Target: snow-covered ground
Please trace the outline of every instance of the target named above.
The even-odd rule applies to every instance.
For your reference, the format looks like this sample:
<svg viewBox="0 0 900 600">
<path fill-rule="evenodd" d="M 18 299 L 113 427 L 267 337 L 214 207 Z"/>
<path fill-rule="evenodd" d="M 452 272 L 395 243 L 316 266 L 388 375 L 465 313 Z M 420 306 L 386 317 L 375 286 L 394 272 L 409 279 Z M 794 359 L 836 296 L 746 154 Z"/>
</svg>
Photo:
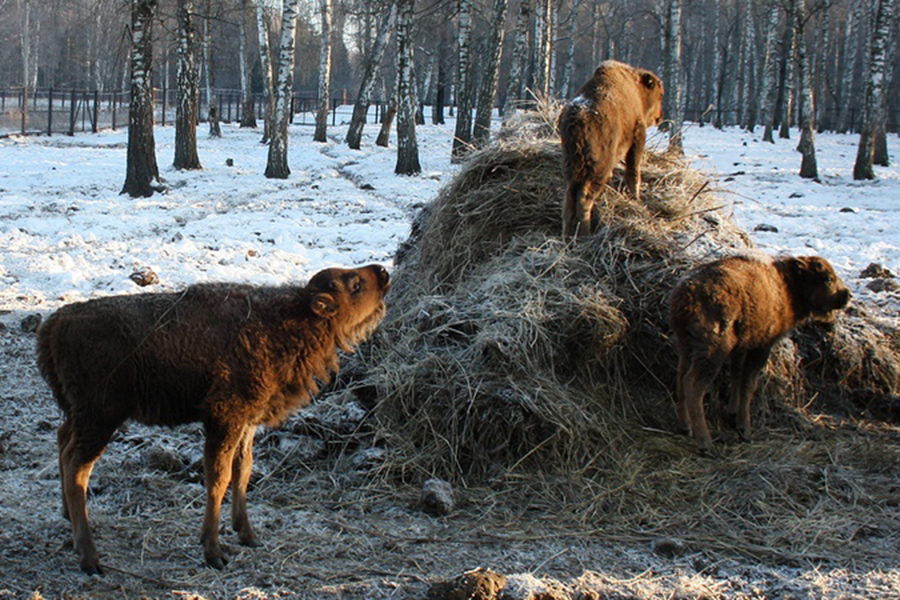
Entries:
<svg viewBox="0 0 900 600">
<path fill-rule="evenodd" d="M 157 159 L 169 192 L 137 200 L 119 194 L 124 178 L 127 133 L 122 131 L 47 137 L 13 137 L 0 140 L 0 312 L 46 311 L 67 302 L 104 294 L 140 291 L 128 275 L 146 266 L 158 274 L 161 284 L 154 289 L 174 289 L 198 281 L 229 280 L 268 284 L 304 279 L 324 266 L 390 262 L 395 248 L 408 234 L 410 218 L 418 204 L 431 200 L 458 168 L 449 162 L 454 123 L 417 128 L 423 174 L 412 177 L 394 175 L 395 149 L 374 146 L 377 125 L 368 125 L 361 152 L 341 144 L 352 107 L 341 107 L 328 144 L 312 142 L 312 126 L 293 126 L 288 157 L 292 172 L 288 180 L 267 180 L 263 175 L 268 149 L 259 143 L 260 132 L 225 124 L 222 139 L 210 139 L 202 123 L 198 131 L 199 153 L 204 170 L 179 172 L 172 169 L 174 127 L 156 128 Z M 801 157 L 795 150 L 797 136 L 772 144 L 761 142 L 761 131 L 753 135 L 735 129 L 689 126 L 685 133 L 686 152 L 696 167 L 714 174 L 735 217 L 761 248 L 772 253 L 819 254 L 826 256 L 860 296 L 889 308 L 897 305 L 895 294 L 867 292 L 859 271 L 875 261 L 900 274 L 900 167 L 876 168 L 878 180 L 855 183 L 851 177 L 858 135 L 823 134 L 816 137 L 821 183 L 797 177 Z M 664 135 L 655 132 L 649 146 L 665 147 Z M 778 232 L 752 231 L 760 224 L 775 226 Z M 888 143 L 896 148 L 896 135 Z"/>
</svg>

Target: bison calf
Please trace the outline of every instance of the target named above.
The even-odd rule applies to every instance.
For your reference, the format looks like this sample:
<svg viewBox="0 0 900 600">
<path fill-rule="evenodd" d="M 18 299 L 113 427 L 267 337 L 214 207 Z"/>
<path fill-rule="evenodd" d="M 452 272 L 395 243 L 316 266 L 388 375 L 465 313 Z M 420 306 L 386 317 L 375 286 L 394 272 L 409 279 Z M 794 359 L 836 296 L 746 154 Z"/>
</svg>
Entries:
<svg viewBox="0 0 900 600">
<path fill-rule="evenodd" d="M 742 440 L 749 440 L 751 435 L 750 406 L 758 375 L 765 365 L 774 343 L 796 326 L 808 320 L 832 320 L 835 312 L 848 306 L 851 295 L 826 260 L 818 257 L 786 257 L 773 260 L 736 256 L 714 261 L 697 268 L 676 285 L 670 299 L 671 326 L 676 336 L 679 358 L 677 377 L 677 415 L 679 426 L 692 436 L 702 452 L 714 453 L 715 449 L 707 425 L 704 410 L 704 396 L 723 365 L 729 361 L 731 390 L 727 413 L 733 418 Z"/>
<path fill-rule="evenodd" d="M 616 61 L 604 61 L 595 71 L 592 77 L 579 91 L 578 95 L 563 108 L 558 121 L 558 128 L 562 141 L 567 188 L 562 214 L 564 238 L 569 238 L 573 233 L 578 236 L 589 235 L 593 204 L 613 175 L 614 168 L 623 158 L 626 164 L 625 179 L 627 187 L 636 199 L 640 199 L 641 163 L 648 127 L 658 124 L 662 116 L 663 83 L 654 73 Z"/>
<path fill-rule="evenodd" d="M 243 545 L 259 545 L 247 518 L 246 492 L 251 473 L 253 436 L 258 425 L 276 425 L 302 406 L 338 368 L 337 348 L 349 350 L 373 331 L 385 313 L 384 297 L 390 287 L 388 272 L 378 264 L 356 269 L 326 269 L 313 276 L 306 286 L 264 287 L 230 284 L 193 285 L 182 292 L 109 297 L 64 306 L 48 318 L 38 332 L 38 363 L 66 419 L 58 431 L 59 459 L 64 515 L 71 520 L 74 542 L 82 570 L 92 575 L 101 571 L 86 512 L 86 491 L 92 468 L 117 428 L 129 418 L 149 425 L 173 425 L 202 421 L 205 433 L 204 463 L 207 500 L 201 535 L 206 562 L 219 569 L 227 563 L 217 537 L 221 503 L 230 482 L 232 486 L 232 525 Z"/>
</svg>

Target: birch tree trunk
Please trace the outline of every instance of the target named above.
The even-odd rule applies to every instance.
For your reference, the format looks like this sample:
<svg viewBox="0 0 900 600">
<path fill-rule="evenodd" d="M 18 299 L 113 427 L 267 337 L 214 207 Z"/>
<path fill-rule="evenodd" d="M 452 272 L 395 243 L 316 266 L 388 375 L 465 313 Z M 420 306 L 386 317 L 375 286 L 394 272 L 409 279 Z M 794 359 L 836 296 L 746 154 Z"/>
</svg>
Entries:
<svg viewBox="0 0 900 600">
<path fill-rule="evenodd" d="M 130 59 L 131 81 L 130 87 L 131 99 L 129 113 L 128 143 L 126 165 L 126 178 L 121 193 L 134 197 L 150 197 L 159 187 L 159 175 L 155 152 L 155 142 L 153 128 L 152 47 L 152 27 L 157 5 L 156 0 L 131 0 L 131 31 L 132 43 Z M 158 186 L 152 185 L 155 180 Z"/>
<path fill-rule="evenodd" d="M 893 13 L 893 0 L 875 0 L 874 11 L 874 19 L 866 86 L 864 110 L 861 128 L 860 140 L 853 174 L 854 180 L 874 179 L 873 158 L 875 147 L 875 139 L 880 129 L 884 129 L 885 109 L 886 50 Z"/>
<path fill-rule="evenodd" d="M 248 0 L 241 0 L 238 13 L 239 31 L 239 59 L 241 90 L 241 117 L 239 126 L 253 128 L 257 126 L 255 115 L 254 101 L 251 80 L 251 67 L 247 50 L 248 29 L 247 24 L 250 6 Z M 214 104 L 211 96 L 210 105 L 210 115 L 213 113 Z M 215 104 L 216 122 L 218 127 L 218 108 Z M 210 119 L 212 129 L 212 115 Z"/>
<path fill-rule="evenodd" d="M 830 120 L 827 116 L 827 101 L 831 95 L 830 77 L 828 75 L 828 54 L 830 50 L 830 32 L 831 0 L 824 0 L 822 5 L 823 23 L 820 28 L 821 38 L 817 44 L 818 48 L 815 75 L 816 121 L 817 131 L 820 133 L 825 130 Z"/>
<path fill-rule="evenodd" d="M 203 21 L 204 25 L 203 47 L 204 73 L 204 82 L 207 96 L 209 133 L 210 137 L 222 137 L 219 120 L 218 107 L 215 86 L 215 80 L 212 49 L 212 0 L 207 0 L 206 5 L 206 14 Z M 243 47 L 241 51 L 242 57 L 244 54 Z"/>
<path fill-rule="evenodd" d="M 537 0 L 535 26 L 535 40 L 534 44 L 536 53 L 533 93 L 540 98 L 548 98 L 550 91 L 551 72 L 550 74 L 551 62 L 550 55 L 552 51 L 552 14 L 553 0 Z"/>
<path fill-rule="evenodd" d="M 384 53 L 390 38 L 391 31 L 396 13 L 396 4 L 392 3 L 390 9 L 384 12 L 379 27 L 377 34 L 370 51 L 365 60 L 362 80 L 356 100 L 353 113 L 345 141 L 351 149 L 360 149 L 361 138 L 371 100 L 377 81 L 377 70 L 383 59 Z"/>
<path fill-rule="evenodd" d="M 885 63 L 886 67 L 883 88 L 884 92 L 885 114 L 877 131 L 876 136 L 873 157 L 873 164 L 886 167 L 890 165 L 890 160 L 887 143 L 887 131 L 886 131 L 888 116 L 886 111 L 888 104 L 893 75 L 890 65 L 896 64 L 897 52 L 897 27 L 888 24 L 888 39 L 886 47 Z M 895 5 L 893 9 L 895 22 L 900 23 Z"/>
<path fill-rule="evenodd" d="M 295 53 L 295 33 L 297 20 L 299 13 L 299 0 L 285 0 L 282 17 L 281 41 L 277 69 L 277 83 L 275 87 L 275 107 L 265 177 L 285 179 L 291 174 L 288 164 L 288 134 L 292 111 L 292 94 Z"/>
<path fill-rule="evenodd" d="M 766 27 L 766 36 L 763 63 L 763 79 L 759 97 L 759 119 L 764 127 L 763 140 L 774 144 L 773 132 L 774 126 L 775 103 L 777 99 L 777 85 L 778 65 L 776 59 L 776 46 L 778 41 L 779 3 L 773 0 L 769 0 Z"/>
<path fill-rule="evenodd" d="M 665 54 L 669 80 L 665 82 L 666 95 L 672 97 L 669 106 L 671 112 L 667 118 L 670 122 L 668 152 L 676 154 L 683 154 L 682 134 L 683 112 L 682 51 L 682 30 L 681 25 L 682 9 L 680 0 L 669 0 L 665 34 L 666 50 Z"/>
<path fill-rule="evenodd" d="M 755 129 L 756 113 L 756 101 L 753 93 L 756 79 L 755 74 L 756 43 L 755 26 L 753 16 L 753 0 L 747 0 L 744 30 L 745 47 L 743 54 L 743 64 L 741 69 L 744 74 L 743 79 L 743 93 L 741 99 L 741 124 L 747 131 L 751 132 Z"/>
<path fill-rule="evenodd" d="M 843 49 L 843 57 L 838 124 L 838 132 L 845 133 L 852 128 L 851 117 L 851 108 L 853 100 L 853 93 L 855 70 L 855 66 L 857 59 L 857 38 L 859 34 L 854 32 L 855 29 L 861 29 L 861 13 L 863 0 L 855 0 L 852 18 L 848 18 Z"/>
<path fill-rule="evenodd" d="M 814 122 L 815 112 L 807 50 L 804 34 L 806 24 L 808 20 L 805 0 L 794 0 L 794 19 L 795 37 L 797 45 L 797 64 L 799 80 L 800 108 L 800 138 L 798 149 L 802 154 L 802 160 L 800 172 L 801 177 L 814 179 L 818 178 L 815 145 L 815 131 Z"/>
<path fill-rule="evenodd" d="M 267 9 L 263 5 L 264 0 L 256 0 L 257 28 L 261 70 L 263 81 L 263 89 L 266 111 L 263 137 L 260 143 L 267 143 L 270 139 L 275 117 L 274 75 L 269 42 Z"/>
<path fill-rule="evenodd" d="M 578 12 L 580 8 L 581 0 L 574 0 L 570 15 L 569 30 L 569 42 L 566 53 L 566 59 L 564 65 L 562 82 L 559 90 L 561 98 L 568 98 L 575 88 L 572 81 L 574 73 L 575 59 L 575 50 L 578 21 Z"/>
<path fill-rule="evenodd" d="M 458 0 L 458 54 L 455 99 L 456 97 L 457 118 L 452 150 L 452 160 L 459 161 L 469 151 L 472 135 L 472 88 L 470 80 L 471 72 L 470 60 L 471 56 L 472 33 L 471 14 L 471 0 Z"/>
<path fill-rule="evenodd" d="M 713 50 L 713 69 L 712 73 L 713 101 L 715 105 L 715 110 L 714 127 L 722 129 L 724 125 L 723 121 L 722 100 L 722 50 L 720 46 L 720 36 L 721 4 L 720 0 L 714 0 Z"/>
<path fill-rule="evenodd" d="M 502 113 L 506 116 L 514 114 L 517 107 L 517 101 L 521 100 L 525 68 L 528 50 L 528 28 L 533 8 L 533 0 L 520 0 L 519 10 L 516 21 L 515 30 L 515 40 L 504 102 L 502 108 Z"/>
<path fill-rule="evenodd" d="M 421 172 L 416 134 L 416 112 L 417 106 L 413 48 L 414 41 L 412 28 L 413 24 L 413 11 L 415 0 L 398 0 L 397 23 L 398 67 L 398 96 L 397 129 L 398 147 L 395 173 L 401 175 L 411 175 Z"/>
<path fill-rule="evenodd" d="M 31 9 L 30 0 L 24 0 L 21 7 L 22 15 L 22 23 L 21 44 L 23 93 L 21 115 L 21 131 L 22 135 L 26 135 L 28 124 L 28 102 L 29 90 L 31 82 L 30 77 L 30 49 L 31 41 L 30 30 L 31 32 L 30 17 Z"/>
<path fill-rule="evenodd" d="M 787 55 L 784 79 L 784 87 L 781 110 L 781 121 L 779 135 L 780 139 L 789 139 L 793 112 L 793 98 L 795 74 L 795 59 L 797 47 L 797 22 L 801 17 L 796 12 L 796 1 L 792 0 L 792 4 L 787 11 L 788 25 L 787 31 L 788 39 L 784 49 Z"/>
<path fill-rule="evenodd" d="M 320 0 L 321 28 L 321 37 L 318 90 L 318 103 L 314 136 L 314 141 L 321 142 L 327 142 L 327 123 L 330 110 L 330 98 L 331 92 L 330 88 L 332 53 L 332 19 L 333 13 L 332 0 Z"/>
<path fill-rule="evenodd" d="M 195 54 L 195 31 L 193 18 L 194 8 L 193 0 L 178 0 L 178 25 L 179 23 L 176 78 L 177 82 L 177 95 L 174 160 L 173 165 L 175 169 L 190 170 L 202 168 L 197 151 L 197 137 L 196 133 L 198 117 L 199 97 L 199 87 L 194 58 Z"/>
<path fill-rule="evenodd" d="M 498 86 L 500 66 L 508 4 L 508 0 L 494 0 L 491 22 L 491 31 L 488 42 L 487 52 L 485 57 L 486 63 L 483 71 L 477 106 L 473 132 L 475 146 L 480 147 L 487 145 L 490 137 L 490 123 Z"/>
</svg>

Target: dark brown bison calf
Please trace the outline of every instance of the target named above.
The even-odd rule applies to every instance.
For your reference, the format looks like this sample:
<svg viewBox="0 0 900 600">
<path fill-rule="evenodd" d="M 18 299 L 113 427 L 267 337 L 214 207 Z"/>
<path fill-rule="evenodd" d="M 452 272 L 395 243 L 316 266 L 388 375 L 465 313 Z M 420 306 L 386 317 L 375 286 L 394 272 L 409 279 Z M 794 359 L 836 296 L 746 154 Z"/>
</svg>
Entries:
<svg viewBox="0 0 900 600">
<path fill-rule="evenodd" d="M 759 373 L 764 367 L 774 343 L 796 326 L 808 320 L 833 320 L 835 311 L 846 308 L 852 296 L 825 259 L 813 256 L 766 259 L 736 256 L 714 261 L 697 268 L 676 285 L 670 297 L 670 319 L 677 341 L 679 357 L 677 377 L 677 415 L 679 426 L 692 436 L 702 452 L 715 453 L 704 412 L 704 396 L 723 365 L 729 361 L 731 390 L 727 413 L 733 418 L 742 440 L 749 440 L 751 435 L 750 406 Z"/>
<path fill-rule="evenodd" d="M 640 199 L 641 163 L 648 127 L 658 124 L 662 116 L 662 99 L 665 91 L 662 82 L 653 72 L 615 61 L 604 61 L 595 71 L 592 77 L 579 91 L 578 95 L 563 108 L 558 121 L 558 130 L 561 136 L 567 189 L 562 212 L 564 238 L 590 234 L 590 221 L 594 203 L 613 175 L 614 167 L 624 159 L 626 164 L 625 179 L 627 187 L 636 199 Z"/>
<path fill-rule="evenodd" d="M 291 413 L 308 404 L 310 397 L 338 368 L 337 348 L 349 350 L 373 331 L 385 313 L 384 297 L 390 286 L 388 273 L 379 265 L 355 269 L 326 269 L 313 276 L 306 286 L 264 287 L 230 284 L 197 284 L 182 292 L 110 297 L 64 306 L 48 318 L 38 332 L 38 363 L 66 419 L 57 432 L 64 515 L 70 519 L 82 570 L 90 574 L 101 572 L 86 512 L 86 491 L 92 468 L 117 428 L 129 418 L 149 425 L 173 425 L 202 421 L 206 435 L 204 460 L 207 500 L 201 535 L 207 564 L 220 569 L 227 563 L 217 537 L 221 503 L 230 482 L 232 486 L 232 525 L 243 545 L 259 545 L 247 518 L 246 493 L 251 472 L 253 436 L 258 425 L 278 425 Z"/>
</svg>

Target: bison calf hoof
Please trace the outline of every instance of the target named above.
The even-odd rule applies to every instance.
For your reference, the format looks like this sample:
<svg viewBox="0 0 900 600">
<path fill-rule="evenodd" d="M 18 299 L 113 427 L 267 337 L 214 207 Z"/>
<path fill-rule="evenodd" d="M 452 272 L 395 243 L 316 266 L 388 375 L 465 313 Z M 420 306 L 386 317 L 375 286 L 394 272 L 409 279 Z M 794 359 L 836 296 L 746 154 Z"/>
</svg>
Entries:
<svg viewBox="0 0 900 600">
<path fill-rule="evenodd" d="M 263 546 L 256 536 L 252 535 L 248 537 L 243 536 L 239 536 L 239 540 L 242 545 L 247 547 L 256 548 Z"/>
<path fill-rule="evenodd" d="M 82 572 L 89 576 L 97 575 L 98 576 L 102 576 L 103 572 L 99 565 L 96 561 L 83 561 L 80 565 Z"/>
<path fill-rule="evenodd" d="M 214 568 L 218 570 L 223 570 L 228 562 L 224 555 L 220 555 L 218 556 L 207 556 L 206 561 L 209 566 Z"/>
</svg>

